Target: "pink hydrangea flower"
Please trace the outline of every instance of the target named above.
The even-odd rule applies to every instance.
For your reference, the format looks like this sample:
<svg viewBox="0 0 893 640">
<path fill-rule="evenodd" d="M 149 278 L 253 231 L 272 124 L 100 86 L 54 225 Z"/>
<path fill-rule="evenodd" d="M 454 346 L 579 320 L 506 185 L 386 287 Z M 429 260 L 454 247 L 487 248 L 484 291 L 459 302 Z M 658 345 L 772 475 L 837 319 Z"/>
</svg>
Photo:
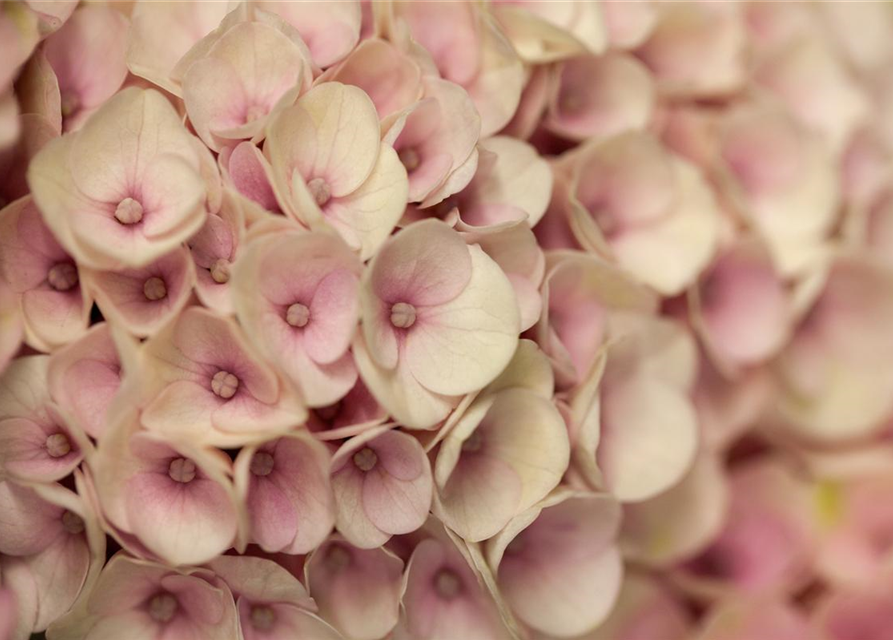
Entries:
<svg viewBox="0 0 893 640">
<path fill-rule="evenodd" d="M 625 133 L 607 140 L 590 142 L 570 161 L 574 163 L 571 191 L 571 228 L 577 241 L 587 249 L 613 257 L 621 266 L 664 295 L 676 295 L 691 284 L 713 255 L 717 240 L 718 224 L 717 205 L 713 194 L 697 168 L 661 147 L 657 140 L 643 133 Z"/>
<path fill-rule="evenodd" d="M 259 440 L 302 423 L 307 412 L 273 370 L 260 360 L 248 344 L 241 329 L 230 319 L 197 307 L 191 307 L 181 313 L 144 347 L 150 381 L 136 392 L 143 398 L 145 409 L 141 416 L 141 423 L 151 430 L 181 438 L 188 433 L 199 442 L 236 445 Z"/>
<path fill-rule="evenodd" d="M 457 84 L 437 78 L 425 77 L 423 81 L 423 98 L 406 108 L 385 134 L 384 140 L 392 144 L 406 170 L 409 182 L 408 200 L 426 207 L 435 204 L 464 188 L 474 175 L 478 162 L 478 153 L 475 147 L 480 133 L 480 118 L 467 93 Z"/>
<path fill-rule="evenodd" d="M 19 628 L 25 627 L 26 633 L 42 631 L 69 610 L 85 586 L 89 586 L 98 575 L 104 561 L 106 541 L 89 506 L 73 492 L 57 484 L 26 486 L 6 480 L 0 483 L 0 504 L 5 515 L 1 528 L 0 554 L 18 559 L 21 564 L 15 569 L 18 578 L 8 579 L 23 605 L 30 599 L 29 594 L 23 592 L 26 586 L 25 573 L 31 578 L 30 586 L 37 605 L 32 613 L 24 605 L 20 612 Z"/>
<path fill-rule="evenodd" d="M 89 444 L 81 433 L 51 400 L 47 387 L 48 356 L 29 356 L 16 359 L 4 371 L 0 381 L 0 467 L 4 475 L 28 482 L 50 482 L 59 480 L 70 474 L 80 463 Z"/>
<path fill-rule="evenodd" d="M 211 560 L 233 545 L 241 526 L 242 516 L 231 481 L 232 465 L 224 453 L 199 448 L 182 442 L 168 442 L 152 433 L 136 430 L 132 415 L 118 421 L 105 435 L 90 466 L 93 473 L 98 501 L 105 517 L 117 530 L 136 539 L 148 555 L 174 565 L 203 563 Z"/>
<path fill-rule="evenodd" d="M 316 607 L 303 585 L 285 569 L 271 560 L 247 556 L 221 556 L 208 565 L 231 590 L 238 609 L 242 635 L 247 640 L 286 640 L 290 638 L 303 637 L 325 640 L 340 640 L 340 636 L 324 621 L 314 614 Z"/>
<path fill-rule="evenodd" d="M 245 229 L 243 201 L 229 189 L 224 189 L 220 211 L 210 214 L 205 224 L 188 242 L 196 272 L 195 293 L 199 299 L 205 306 L 221 313 L 233 313 L 230 280 L 232 273 L 232 266 L 242 243 Z"/>
<path fill-rule="evenodd" d="M 557 486 L 566 468 L 569 455 L 568 435 L 562 417 L 550 401 L 532 390 L 511 387 L 489 394 L 482 394 L 466 411 L 441 442 L 434 467 L 437 491 L 433 511 L 447 526 L 465 539 L 479 541 L 491 537 L 508 524 L 510 519 L 530 508 Z M 478 491 L 479 486 L 492 487 L 487 491 Z"/>
<path fill-rule="evenodd" d="M 295 30 L 264 21 L 241 21 L 242 16 L 235 12 L 226 18 L 220 27 L 197 44 L 189 59 L 182 83 L 185 107 L 193 127 L 208 147 L 215 151 L 244 139 L 259 140 L 263 138 L 268 117 L 286 106 L 293 104 L 301 90 L 309 87 L 312 71 L 306 46 Z"/>
<path fill-rule="evenodd" d="M 336 506 L 336 525 L 340 533 L 353 545 L 363 549 L 379 547 L 393 535 L 410 533 L 420 528 L 427 519 L 433 495 L 433 484 L 430 464 L 420 443 L 410 435 L 385 425 L 368 430 L 352 438 L 340 447 L 333 457 L 331 466 L 332 482 Z"/>
<path fill-rule="evenodd" d="M 105 318 L 119 324 L 135 335 L 143 337 L 154 334 L 175 317 L 189 302 L 196 277 L 194 265 L 188 250 L 184 247 L 180 247 L 142 268 L 113 271 L 99 271 L 85 270 L 86 287 Z"/>
<path fill-rule="evenodd" d="M 344 397 L 357 381 L 357 372 L 348 350 L 358 323 L 358 290 L 362 264 L 346 244 L 333 234 L 290 229 L 283 233 L 262 233 L 248 243 L 234 271 L 232 290 L 236 313 L 252 340 L 266 358 L 277 365 L 296 386 L 305 402 L 312 407 L 328 406 Z"/>
<path fill-rule="evenodd" d="M 369 97 L 357 87 L 331 82 L 317 85 L 300 99 L 295 106 L 283 110 L 270 126 L 264 152 L 272 166 L 276 194 L 284 211 L 308 226 L 333 226 L 363 260 L 371 257 L 391 232 L 402 214 L 406 203 L 406 173 L 393 148 L 381 142 L 378 116 Z"/>
<path fill-rule="evenodd" d="M 362 89 L 374 103 L 380 119 L 384 120 L 421 99 L 423 91 L 421 66 L 412 57 L 389 42 L 376 38 L 362 41 L 348 57 L 335 66 L 330 68 L 317 81 L 330 81 L 357 86 Z"/>
<path fill-rule="evenodd" d="M 593 137 L 606 138 L 624 131 L 645 129 L 652 119 L 655 105 L 655 91 L 653 79 L 645 66 L 631 55 L 624 53 L 610 53 L 600 56 L 577 57 L 564 62 L 560 67 L 556 84 L 550 96 L 545 124 L 550 130 L 567 138 L 581 141 Z"/>
<path fill-rule="evenodd" d="M 50 358 L 47 371 L 47 382 L 50 395 L 66 414 L 70 416 L 86 434 L 97 439 L 101 437 L 111 418 L 112 402 L 118 395 L 125 369 L 137 369 L 135 346 L 107 323 L 100 323 L 93 326 L 81 339 L 54 353 Z"/>
<path fill-rule="evenodd" d="M 60 245 L 45 223 L 39 211 L 30 197 L 25 197 L 9 205 L 0 212 L 0 233 L 3 239 L 3 250 L 0 256 L 0 271 L 14 296 L 24 325 L 26 341 L 33 347 L 42 351 L 48 351 L 76 340 L 86 331 L 92 298 L 82 285 L 79 265 Z"/>
<path fill-rule="evenodd" d="M 538 632 L 553 637 L 577 637 L 597 627 L 607 616 L 614 604 L 621 585 L 623 568 L 620 553 L 615 541 L 621 515 L 619 505 L 609 497 L 559 491 L 527 511 L 517 516 L 485 546 L 485 554 L 495 575 L 500 591 L 518 619 Z"/>
<path fill-rule="evenodd" d="M 206 189 L 201 168 L 207 153 L 185 129 L 171 104 L 157 91 L 129 88 L 117 94 L 96 111 L 82 128 L 48 143 L 35 158 L 29 169 L 28 178 L 36 202 L 57 239 L 81 264 L 97 268 L 142 267 L 169 252 L 201 227 L 206 215 Z"/>
<path fill-rule="evenodd" d="M 447 538 L 431 537 L 420 541 L 412 553 L 406 569 L 401 618 L 394 632 L 395 640 L 432 640 L 441 638 L 482 637 L 504 640 L 510 637 L 502 624 L 497 606 L 461 553 Z"/>
<path fill-rule="evenodd" d="M 608 360 L 598 362 L 591 376 L 571 396 L 572 420 L 577 433 L 575 459 L 581 471 L 591 485 L 609 490 L 620 502 L 638 502 L 656 496 L 680 481 L 693 463 L 699 440 L 697 417 L 690 395 L 697 371 L 697 353 L 691 336 L 679 324 L 669 320 L 640 314 L 616 313 L 610 328 L 611 346 L 599 356 Z"/>
<path fill-rule="evenodd" d="M 444 204 L 452 204 L 458 207 L 463 221 L 471 225 L 482 227 L 525 219 L 530 227 L 535 227 L 545 213 L 551 196 L 553 177 L 548 163 L 528 144 L 507 136 L 495 136 L 478 142 L 479 163 L 473 178 L 461 192 L 448 199 Z"/>
<path fill-rule="evenodd" d="M 318 546 L 331 531 L 335 521 L 335 510 L 329 476 L 330 455 L 326 448 L 304 433 L 295 433 L 259 445 L 244 447 L 235 461 L 235 483 L 237 492 L 246 509 L 249 526 L 249 540 L 268 552 L 307 553 Z"/>
<path fill-rule="evenodd" d="M 408 48 L 412 38 L 426 50 L 421 56 L 439 72 L 440 76 L 465 88 L 481 115 L 481 135 L 493 135 L 509 122 L 518 106 L 524 80 L 523 66 L 514 49 L 495 21 L 486 14 L 483 8 L 464 0 L 460 2 L 422 4 L 404 1 L 393 2 L 393 15 L 388 17 L 387 28 L 392 38 Z M 451 29 L 443 29 L 442 24 L 451 24 Z"/>
<path fill-rule="evenodd" d="M 79 637 L 85 640 L 98 640 L 123 634 L 148 640 L 166 640 L 176 638 L 200 637 L 209 640 L 229 640 L 239 635 L 239 619 L 232 595 L 225 583 L 208 570 L 191 568 L 177 569 L 147 561 L 132 558 L 123 553 L 117 553 L 108 563 L 88 596 L 84 607 L 54 629 L 60 638 Z"/>
<path fill-rule="evenodd" d="M 329 621 L 349 640 L 373 640 L 387 636 L 398 623 L 403 584 L 404 563 L 385 547 L 373 549 L 358 549 L 348 544 L 338 537 L 334 536 L 317 548 L 309 558 L 305 569 L 308 588 L 323 618 Z"/>
<path fill-rule="evenodd" d="M 354 344 L 354 353 L 361 376 L 378 401 L 402 424 L 415 428 L 430 428 L 445 417 L 453 403 L 449 398 L 478 390 L 493 380 L 509 361 L 516 347 L 519 324 L 519 310 L 510 282 L 498 266 L 477 246 L 467 246 L 459 235 L 442 222 L 431 220 L 411 225 L 389 240 L 372 260 L 364 275 L 360 299 L 363 329 Z"/>
</svg>

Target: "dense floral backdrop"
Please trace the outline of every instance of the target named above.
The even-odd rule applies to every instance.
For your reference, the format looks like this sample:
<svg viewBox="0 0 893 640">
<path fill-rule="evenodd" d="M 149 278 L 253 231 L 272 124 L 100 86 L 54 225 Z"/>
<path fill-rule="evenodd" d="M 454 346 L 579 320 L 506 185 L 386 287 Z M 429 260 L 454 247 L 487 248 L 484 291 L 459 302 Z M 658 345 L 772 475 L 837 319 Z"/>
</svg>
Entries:
<svg viewBox="0 0 893 640">
<path fill-rule="evenodd" d="M 0 640 L 282 640 L 889 640 L 893 634 L 893 6 L 870 2 L 390 1 L 13 1 L 0 7 Z"/>
</svg>

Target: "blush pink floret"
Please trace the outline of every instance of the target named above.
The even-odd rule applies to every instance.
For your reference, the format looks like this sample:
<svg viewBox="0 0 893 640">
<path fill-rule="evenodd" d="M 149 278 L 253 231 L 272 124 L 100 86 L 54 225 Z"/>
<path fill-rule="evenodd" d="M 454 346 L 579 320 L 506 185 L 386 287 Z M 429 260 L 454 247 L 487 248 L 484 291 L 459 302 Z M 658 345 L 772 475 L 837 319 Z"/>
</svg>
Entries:
<svg viewBox="0 0 893 640">
<path fill-rule="evenodd" d="M 84 0 L 17 0 L 0 3 L 0 640 L 887 640 L 893 637 L 893 137 L 893 11 L 887 3 L 556 0 L 288 0 L 88 2 Z"/>
</svg>

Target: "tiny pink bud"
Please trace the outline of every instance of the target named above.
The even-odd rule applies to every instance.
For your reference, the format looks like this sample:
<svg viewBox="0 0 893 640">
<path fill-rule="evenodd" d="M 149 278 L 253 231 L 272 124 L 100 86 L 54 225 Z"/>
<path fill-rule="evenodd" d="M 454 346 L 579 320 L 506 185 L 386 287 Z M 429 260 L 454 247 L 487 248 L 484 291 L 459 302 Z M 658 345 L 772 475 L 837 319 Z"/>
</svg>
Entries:
<svg viewBox="0 0 893 640">
<path fill-rule="evenodd" d="M 55 433 L 46 438 L 45 445 L 49 456 L 55 458 L 59 458 L 68 454 L 71 450 L 71 445 L 66 435 L 62 433 Z"/>
<path fill-rule="evenodd" d="M 164 623 L 170 621 L 176 613 L 178 608 L 178 604 L 176 598 L 172 595 L 168 593 L 161 593 L 152 597 L 149 603 L 149 613 L 151 618 L 156 621 Z"/>
<path fill-rule="evenodd" d="M 461 590 L 461 582 L 458 576 L 452 570 L 444 568 L 439 571 L 435 577 L 435 588 L 439 596 L 447 600 L 451 600 L 455 598 Z"/>
<path fill-rule="evenodd" d="M 57 291 L 67 291 L 76 286 L 79 280 L 77 269 L 72 263 L 66 262 L 61 262 L 54 265 L 49 271 L 47 276 L 47 280 L 51 288 Z"/>
<path fill-rule="evenodd" d="M 254 606 L 251 610 L 251 622 L 253 627 L 260 631 L 267 631 L 271 629 L 275 621 L 275 614 L 271 607 L 267 606 Z"/>
<path fill-rule="evenodd" d="M 65 530 L 72 534 L 81 534 L 85 529 L 85 524 L 82 518 L 78 515 L 70 511 L 64 511 L 62 518 L 62 523 Z"/>
<path fill-rule="evenodd" d="M 417 150 L 413 148 L 409 148 L 405 149 L 401 149 L 398 153 L 398 156 L 401 162 L 404 166 L 407 172 L 412 172 L 420 165 L 421 159 Z"/>
<path fill-rule="evenodd" d="M 362 471 L 367 472 L 373 469 L 377 465 L 378 458 L 375 452 L 367 446 L 358 452 L 353 456 L 353 460 L 356 466 Z"/>
<path fill-rule="evenodd" d="M 164 280 L 158 277 L 150 277 L 145 281 L 143 289 L 145 298 L 151 301 L 157 301 L 166 297 L 167 291 Z"/>
<path fill-rule="evenodd" d="M 230 277 L 230 262 L 227 260 L 222 258 L 215 261 L 210 268 L 211 277 L 216 283 L 221 284 L 227 283 Z"/>
<path fill-rule="evenodd" d="M 416 317 L 416 310 L 413 305 L 402 302 L 392 305 L 390 318 L 392 325 L 398 328 L 409 328 L 415 323 Z"/>
<path fill-rule="evenodd" d="M 132 198 L 127 197 L 118 204 L 115 211 L 115 217 L 121 224 L 128 225 L 137 223 L 141 221 L 143 214 L 143 208 L 141 204 Z"/>
<path fill-rule="evenodd" d="M 239 385 L 239 379 L 233 374 L 226 371 L 220 370 L 213 377 L 211 381 L 211 389 L 215 394 L 224 399 L 229 399 L 233 397 L 238 389 Z"/>
<path fill-rule="evenodd" d="M 267 109 L 261 105 L 252 105 L 248 107 L 245 113 L 245 124 L 250 123 L 260 119 L 267 115 Z"/>
<path fill-rule="evenodd" d="M 326 566 L 334 573 L 340 572 L 350 564 L 350 554 L 341 544 L 332 544 L 328 549 L 326 553 L 325 560 Z"/>
<path fill-rule="evenodd" d="M 316 203 L 321 207 L 327 203 L 331 197 L 331 193 L 330 188 L 327 182 L 321 178 L 315 178 L 310 180 L 307 186 Z"/>
<path fill-rule="evenodd" d="M 172 460 L 169 466 L 168 473 L 171 479 L 177 482 L 186 484 L 192 481 L 196 475 L 196 466 L 193 461 L 185 458 L 177 458 Z"/>
<path fill-rule="evenodd" d="M 304 305 L 300 303 L 294 303 L 288 307 L 286 317 L 286 322 L 291 326 L 300 328 L 306 326 L 309 321 L 310 313 L 308 308 Z"/>
<path fill-rule="evenodd" d="M 273 457 L 270 453 L 263 451 L 258 451 L 253 457 L 250 464 L 250 469 L 251 473 L 257 476 L 266 476 L 270 474 L 274 468 L 275 462 Z"/>
<path fill-rule="evenodd" d="M 80 107 L 80 101 L 77 95 L 70 93 L 66 93 L 61 96 L 61 113 L 64 118 L 70 118 Z"/>
</svg>

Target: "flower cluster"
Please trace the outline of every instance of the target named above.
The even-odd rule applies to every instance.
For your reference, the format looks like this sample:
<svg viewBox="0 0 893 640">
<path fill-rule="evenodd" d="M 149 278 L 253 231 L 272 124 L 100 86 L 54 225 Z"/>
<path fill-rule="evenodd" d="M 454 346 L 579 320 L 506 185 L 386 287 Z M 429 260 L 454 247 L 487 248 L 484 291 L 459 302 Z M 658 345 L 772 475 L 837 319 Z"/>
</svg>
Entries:
<svg viewBox="0 0 893 640">
<path fill-rule="evenodd" d="M 10 0 L 0 4 L 0 640 L 24 640 L 43 631 L 50 640 L 691 640 L 888 639 L 893 633 L 893 13 L 887 3 L 527 0 L 149 1 Z"/>
</svg>

